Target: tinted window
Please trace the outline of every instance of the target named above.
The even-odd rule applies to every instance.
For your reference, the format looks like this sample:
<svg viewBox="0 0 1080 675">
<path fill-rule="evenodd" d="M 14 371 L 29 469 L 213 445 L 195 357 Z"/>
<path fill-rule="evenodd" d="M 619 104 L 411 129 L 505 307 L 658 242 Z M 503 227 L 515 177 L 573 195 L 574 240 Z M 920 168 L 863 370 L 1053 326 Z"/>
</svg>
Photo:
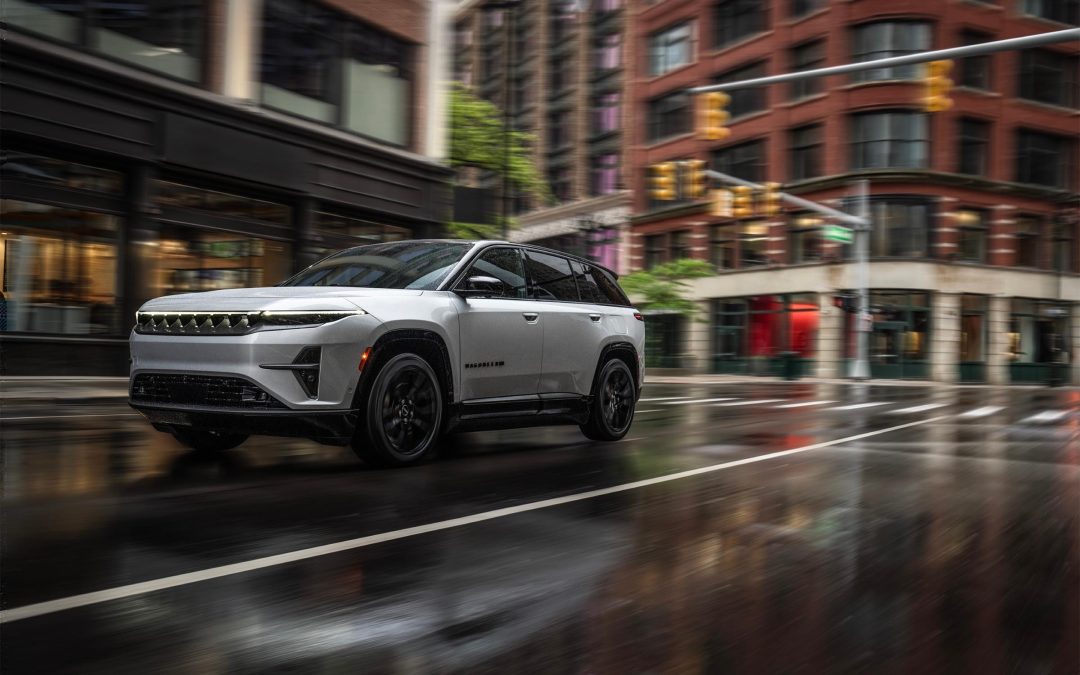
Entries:
<svg viewBox="0 0 1080 675">
<path fill-rule="evenodd" d="M 465 279 L 477 275 L 489 276 L 498 279 L 501 283 L 501 297 L 512 298 L 526 298 L 526 283 L 524 273 L 524 264 L 519 251 L 512 248 L 502 247 L 486 251 L 472 266 Z"/>
<path fill-rule="evenodd" d="M 572 265 L 580 296 L 582 301 L 601 304 L 611 304 L 623 306 L 629 306 L 629 301 L 613 277 L 607 272 L 599 268 L 582 264 L 575 261 Z"/>
<path fill-rule="evenodd" d="M 547 300 L 578 301 L 579 297 L 569 263 L 565 258 L 533 251 L 526 251 L 530 272 L 533 282 L 533 296 L 538 299 Z"/>
<path fill-rule="evenodd" d="M 323 259 L 282 284 L 286 286 L 339 286 L 434 290 L 473 245 L 441 242 L 405 241 L 350 248 Z"/>
</svg>

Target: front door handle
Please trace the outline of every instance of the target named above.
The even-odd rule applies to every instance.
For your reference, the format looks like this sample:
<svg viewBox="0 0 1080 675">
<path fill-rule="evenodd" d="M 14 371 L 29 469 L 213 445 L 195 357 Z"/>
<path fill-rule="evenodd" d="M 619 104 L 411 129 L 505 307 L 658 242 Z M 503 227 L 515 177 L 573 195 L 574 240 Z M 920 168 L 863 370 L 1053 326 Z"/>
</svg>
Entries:
<svg viewBox="0 0 1080 675">
<path fill-rule="evenodd" d="M 589 314 L 589 319 L 594 322 L 598 322 L 602 319 L 600 314 Z"/>
<path fill-rule="evenodd" d="M 524 312 L 522 315 L 528 323 L 534 323 L 538 320 L 539 314 L 535 312 Z"/>
</svg>

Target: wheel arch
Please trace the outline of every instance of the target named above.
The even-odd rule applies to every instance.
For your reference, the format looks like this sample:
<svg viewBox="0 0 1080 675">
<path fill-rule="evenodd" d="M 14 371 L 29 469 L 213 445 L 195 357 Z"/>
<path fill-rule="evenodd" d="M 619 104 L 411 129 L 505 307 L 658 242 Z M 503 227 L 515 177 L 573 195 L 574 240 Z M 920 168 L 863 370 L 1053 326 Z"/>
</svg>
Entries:
<svg viewBox="0 0 1080 675">
<path fill-rule="evenodd" d="M 436 331 L 419 328 L 402 328 L 388 331 L 380 336 L 372 346 L 369 358 L 360 374 L 354 395 L 353 409 L 361 408 L 373 380 L 380 367 L 390 356 L 407 351 L 413 351 L 429 361 L 439 380 L 440 390 L 446 405 L 453 404 L 455 395 L 454 376 L 448 346 L 442 336 Z"/>
<path fill-rule="evenodd" d="M 595 395 L 599 377 L 604 363 L 611 358 L 618 358 L 624 361 L 631 371 L 635 387 L 635 397 L 640 396 L 641 388 L 641 374 L 639 368 L 637 351 L 632 343 L 625 341 L 619 341 L 604 345 L 595 366 L 590 389 L 590 396 Z"/>
</svg>

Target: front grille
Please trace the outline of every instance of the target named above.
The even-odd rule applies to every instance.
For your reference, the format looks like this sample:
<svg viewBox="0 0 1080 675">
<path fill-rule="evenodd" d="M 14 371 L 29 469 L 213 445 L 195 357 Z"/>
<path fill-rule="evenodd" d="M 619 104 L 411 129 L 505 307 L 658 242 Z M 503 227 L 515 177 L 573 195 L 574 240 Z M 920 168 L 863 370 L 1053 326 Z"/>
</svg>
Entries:
<svg viewBox="0 0 1080 675">
<path fill-rule="evenodd" d="M 138 312 L 135 333 L 146 334 L 191 335 L 241 335 L 252 331 L 260 321 L 260 312 L 179 312 L 175 313 L 151 312 Z"/>
<path fill-rule="evenodd" d="M 130 397 L 133 403 L 192 406 L 216 408 L 261 409 L 285 409 L 285 405 L 258 386 L 244 379 L 233 377 L 207 375 L 142 373 L 136 376 L 131 386 Z"/>
</svg>

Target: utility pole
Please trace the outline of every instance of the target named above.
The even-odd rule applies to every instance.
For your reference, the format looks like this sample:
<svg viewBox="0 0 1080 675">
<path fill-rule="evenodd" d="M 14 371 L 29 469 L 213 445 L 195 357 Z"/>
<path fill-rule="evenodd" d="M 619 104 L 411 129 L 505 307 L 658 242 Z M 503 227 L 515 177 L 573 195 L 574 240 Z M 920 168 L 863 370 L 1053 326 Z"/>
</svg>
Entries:
<svg viewBox="0 0 1080 675">
<path fill-rule="evenodd" d="M 872 229 L 870 219 L 868 195 L 870 182 L 866 179 L 861 179 L 855 182 L 856 202 L 856 211 L 862 223 L 855 225 L 856 273 L 857 295 L 856 334 L 856 355 L 851 374 L 854 380 L 867 380 L 870 376 L 869 360 L 868 356 L 869 336 L 872 326 L 869 309 L 868 289 L 869 283 L 869 250 Z"/>
</svg>

